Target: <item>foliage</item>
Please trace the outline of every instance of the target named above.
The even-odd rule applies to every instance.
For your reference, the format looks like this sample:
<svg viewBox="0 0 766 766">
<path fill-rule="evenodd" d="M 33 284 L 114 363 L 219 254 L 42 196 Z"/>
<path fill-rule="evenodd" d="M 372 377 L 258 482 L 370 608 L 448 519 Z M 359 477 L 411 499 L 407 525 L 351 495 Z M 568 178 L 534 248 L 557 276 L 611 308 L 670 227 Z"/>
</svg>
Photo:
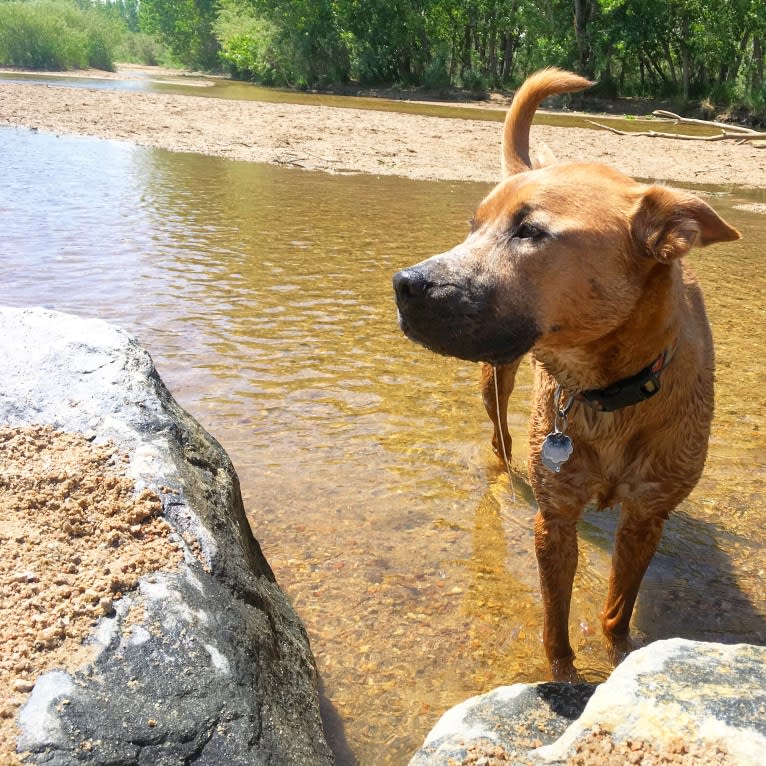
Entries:
<svg viewBox="0 0 766 766">
<path fill-rule="evenodd" d="M 99 0 L 99 2 L 95 7 L 115 19 L 131 33 L 139 33 L 139 0 Z M 92 4 L 86 0 L 78 0 L 78 4 L 83 7 L 88 7 Z"/>
<path fill-rule="evenodd" d="M 350 67 L 354 78 L 369 83 L 415 83 L 422 79 L 430 59 L 430 44 L 427 27 L 428 18 L 424 11 L 427 4 L 414 0 L 341 0 L 336 5 L 344 30 L 350 54 Z"/>
<path fill-rule="evenodd" d="M 140 32 L 131 32 L 124 35 L 115 50 L 115 61 L 135 63 L 152 66 L 163 65 L 171 65 L 175 63 L 165 46 L 154 35 Z"/>
<path fill-rule="evenodd" d="M 246 77 L 268 83 L 301 86 L 343 81 L 349 76 L 349 62 L 347 46 L 338 26 L 334 2 L 327 0 L 221 0 L 219 14 L 215 29 L 221 48 L 221 58 L 233 74 L 240 72 Z"/>
<path fill-rule="evenodd" d="M 157 62 L 163 54 L 157 38 L 187 67 L 210 69 L 225 68 L 235 76 L 271 84 L 304 86 L 352 80 L 364 83 L 419 85 L 440 89 L 457 86 L 480 92 L 492 87 L 513 87 L 532 71 L 548 64 L 572 68 L 598 81 L 600 95 L 665 97 L 682 103 L 695 99 L 765 110 L 766 4 L 761 0 L 539 0 L 58 0 L 0 0 L 0 62 L 22 66 L 57 68 L 90 65 L 110 66 L 117 43 L 120 55 Z"/>
<path fill-rule="evenodd" d="M 141 0 L 138 13 L 140 30 L 155 35 L 165 44 L 180 63 L 190 68 L 213 69 L 218 67 L 219 42 L 212 31 L 217 17 L 218 3 L 214 0 Z"/>
<path fill-rule="evenodd" d="M 763 42 L 766 35 L 766 6 L 759 0 L 727 0 L 714 4 L 698 0 L 601 0 L 603 12 L 603 49 L 599 52 L 603 67 L 619 80 L 620 91 L 645 95 L 679 96 L 684 100 L 707 97 L 714 101 L 728 101 L 752 90 L 758 90 L 758 72 L 763 72 Z"/>
<path fill-rule="evenodd" d="M 84 7 L 67 0 L 30 0 L 0 3 L 0 64 L 36 69 L 59 70 L 92 67 L 107 70 L 114 69 L 114 50 L 122 35 L 120 25 L 99 9 L 88 5 Z"/>
<path fill-rule="evenodd" d="M 289 58 L 284 55 L 284 49 L 280 42 L 279 30 L 275 24 L 246 10 L 232 6 L 222 8 L 215 25 L 214 29 L 221 46 L 220 58 L 235 78 L 256 80 L 267 85 L 288 85 L 293 78 Z"/>
</svg>

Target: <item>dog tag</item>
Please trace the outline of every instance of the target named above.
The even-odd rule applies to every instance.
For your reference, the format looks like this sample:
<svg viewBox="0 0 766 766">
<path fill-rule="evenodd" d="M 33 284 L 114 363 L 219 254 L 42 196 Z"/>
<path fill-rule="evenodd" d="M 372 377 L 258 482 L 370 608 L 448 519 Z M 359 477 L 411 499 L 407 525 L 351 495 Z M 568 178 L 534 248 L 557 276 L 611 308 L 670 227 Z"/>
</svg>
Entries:
<svg viewBox="0 0 766 766">
<path fill-rule="evenodd" d="M 555 431 L 547 435 L 542 445 L 541 454 L 541 459 L 544 465 L 549 469 L 557 473 L 560 471 L 561 465 L 567 461 L 573 452 L 573 447 L 571 439 L 563 433 Z"/>
</svg>

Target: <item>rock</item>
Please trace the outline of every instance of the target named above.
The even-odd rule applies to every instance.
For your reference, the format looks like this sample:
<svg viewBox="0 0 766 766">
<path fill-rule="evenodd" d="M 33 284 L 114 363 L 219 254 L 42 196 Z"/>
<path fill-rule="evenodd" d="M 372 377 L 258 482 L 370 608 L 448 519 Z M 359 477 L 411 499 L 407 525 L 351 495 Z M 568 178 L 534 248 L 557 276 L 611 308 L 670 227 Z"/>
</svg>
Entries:
<svg viewBox="0 0 766 766">
<path fill-rule="evenodd" d="M 609 733 L 613 741 L 645 740 L 660 751 L 673 749 L 680 740 L 685 743 L 697 743 L 713 751 L 718 747 L 738 766 L 761 766 L 766 760 L 766 647 L 695 642 L 677 638 L 656 642 L 631 654 L 595 692 L 580 717 L 557 742 L 536 751 L 534 755 L 541 763 L 563 763 L 590 731 L 597 727 Z"/>
<path fill-rule="evenodd" d="M 250 764 L 331 764 L 333 759 L 322 732 L 315 665 L 303 626 L 277 584 L 245 517 L 237 476 L 224 449 L 169 395 L 146 352 L 126 334 L 107 323 L 39 309 L 0 308 L 0 349 L 4 373 L 0 396 L 0 425 L 16 427 L 47 423 L 61 430 L 87 434 L 97 442 L 110 441 L 130 457 L 126 470 L 139 489 L 150 488 L 162 498 L 163 511 L 184 549 L 184 560 L 177 570 L 142 577 L 138 590 L 110 603 L 93 636 L 96 657 L 75 671 L 56 670 L 40 677 L 19 716 L 20 748 L 30 752 L 27 763 L 63 765 L 73 763 L 151 766 L 188 763 L 235 766 Z M 143 619 L 126 627 L 124 619 L 132 602 L 143 604 Z"/>
<path fill-rule="evenodd" d="M 673 639 L 654 643 L 631 654 L 601 686 L 554 684 L 535 684 L 504 687 L 471 699 L 447 712 L 428 736 L 422 749 L 411 759 L 410 766 L 444 766 L 451 757 L 456 765 L 465 762 L 504 763 L 521 765 L 572 764 L 640 763 L 644 753 L 652 756 L 654 763 L 762 765 L 766 760 L 766 648 L 749 645 L 727 645 Z M 499 760 L 492 760 L 493 750 L 502 755 Z M 537 742 L 529 742 L 538 726 Z M 569 717 L 577 718 L 563 732 Z"/>
<path fill-rule="evenodd" d="M 443 766 L 451 762 L 461 764 L 471 755 L 492 754 L 497 747 L 504 752 L 510 763 L 528 763 L 525 753 L 543 744 L 555 742 L 582 712 L 596 686 L 588 684 L 573 685 L 554 683 L 518 684 L 497 688 L 483 695 L 473 697 L 446 712 L 426 738 L 423 746 L 410 761 L 410 766 Z"/>
</svg>

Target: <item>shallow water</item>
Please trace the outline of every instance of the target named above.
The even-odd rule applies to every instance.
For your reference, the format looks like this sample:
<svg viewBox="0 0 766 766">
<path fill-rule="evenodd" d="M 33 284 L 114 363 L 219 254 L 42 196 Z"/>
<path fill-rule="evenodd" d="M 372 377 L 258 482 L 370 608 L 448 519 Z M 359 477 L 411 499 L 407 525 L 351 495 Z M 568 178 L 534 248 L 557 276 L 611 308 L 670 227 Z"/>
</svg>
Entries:
<svg viewBox="0 0 766 766">
<path fill-rule="evenodd" d="M 447 248 L 460 239 L 485 185 L 322 174 L 3 128 L 0 133 L 3 180 L 0 190 L 0 304 L 41 305 L 116 322 L 142 340 L 174 395 L 227 449 L 237 467 L 251 523 L 277 576 L 308 628 L 329 705 L 330 733 L 342 764 L 404 764 L 441 713 L 455 702 L 499 684 L 544 679 L 539 600 L 531 531 L 534 503 L 521 472 L 510 485 L 489 449 L 490 428 L 479 399 L 476 366 L 433 356 L 403 339 L 397 327 L 389 280 L 396 269 Z M 764 392 L 766 329 L 763 216 L 736 206 L 766 202 L 765 195 L 716 189 L 711 201 L 744 235 L 744 242 L 698 252 L 692 259 L 706 291 L 718 352 L 717 412 L 707 469 L 696 491 L 669 522 L 661 548 L 647 576 L 633 624 L 647 640 L 671 636 L 728 641 L 766 642 L 766 598 L 764 594 L 766 402 Z M 604 593 L 613 516 L 589 513 L 581 525 L 581 557 L 573 608 L 573 634 L 582 667 L 594 681 L 608 675 L 608 664 L 598 633 L 598 614 Z M 510 412 L 516 463 L 523 466 L 530 375 L 525 369 Z"/>
<path fill-rule="evenodd" d="M 312 92 L 293 89 L 267 88 L 251 83 L 226 78 L 164 74 L 159 75 L 147 70 L 136 70 L 128 77 L 101 77 L 79 76 L 75 73 L 0 72 L 0 82 L 10 82 L 72 88 L 91 88 L 101 90 L 123 90 L 278 103 L 317 105 L 404 113 L 446 118 L 501 122 L 505 119 L 505 109 L 489 101 L 485 104 L 476 101 L 469 105 L 414 100 L 342 95 L 329 92 Z M 697 135 L 708 135 L 719 132 L 706 126 L 678 126 L 644 117 L 606 115 L 590 116 L 574 112 L 551 112 L 543 110 L 535 114 L 534 123 L 562 127 L 596 128 L 592 121 L 626 132 L 646 131 L 650 129 Z"/>
</svg>

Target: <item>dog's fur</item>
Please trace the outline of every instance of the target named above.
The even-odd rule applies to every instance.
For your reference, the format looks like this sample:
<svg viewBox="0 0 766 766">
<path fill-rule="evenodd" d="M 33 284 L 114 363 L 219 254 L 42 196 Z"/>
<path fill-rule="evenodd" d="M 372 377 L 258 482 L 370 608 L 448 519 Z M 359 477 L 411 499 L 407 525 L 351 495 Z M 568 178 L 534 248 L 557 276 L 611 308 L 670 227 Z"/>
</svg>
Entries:
<svg viewBox="0 0 766 766">
<path fill-rule="evenodd" d="M 413 340 L 439 353 L 484 363 L 482 390 L 487 410 L 494 423 L 493 445 L 510 445 L 505 413 L 520 359 L 531 350 L 535 374 L 530 430 L 529 477 L 539 506 L 534 527 L 544 613 L 544 645 L 554 679 L 577 678 L 568 629 L 572 584 L 577 562 L 576 523 L 585 505 L 594 499 L 599 508 L 621 505 L 602 626 L 616 662 L 630 649 L 629 625 L 640 582 L 659 542 L 665 519 L 693 488 L 703 470 L 713 410 L 713 345 L 700 288 L 682 259 L 693 247 L 738 239 L 740 234 L 695 195 L 661 186 L 642 184 L 604 165 L 579 162 L 533 166 L 529 154 L 529 129 L 536 109 L 546 96 L 588 88 L 590 82 L 572 73 L 550 68 L 531 76 L 517 92 L 504 125 L 502 163 L 504 178 L 477 207 L 469 236 L 453 249 L 395 274 L 394 283 L 401 328 Z M 661 390 L 651 399 L 611 412 L 600 412 L 576 397 L 569 412 L 567 432 L 575 449 L 557 474 L 544 466 L 539 458 L 544 437 L 554 429 L 556 387 L 561 386 L 564 401 L 583 391 L 608 387 L 640 371 L 665 352 L 673 356 L 661 372 Z M 497 412 L 491 365 L 497 367 L 500 408 Z"/>
</svg>

